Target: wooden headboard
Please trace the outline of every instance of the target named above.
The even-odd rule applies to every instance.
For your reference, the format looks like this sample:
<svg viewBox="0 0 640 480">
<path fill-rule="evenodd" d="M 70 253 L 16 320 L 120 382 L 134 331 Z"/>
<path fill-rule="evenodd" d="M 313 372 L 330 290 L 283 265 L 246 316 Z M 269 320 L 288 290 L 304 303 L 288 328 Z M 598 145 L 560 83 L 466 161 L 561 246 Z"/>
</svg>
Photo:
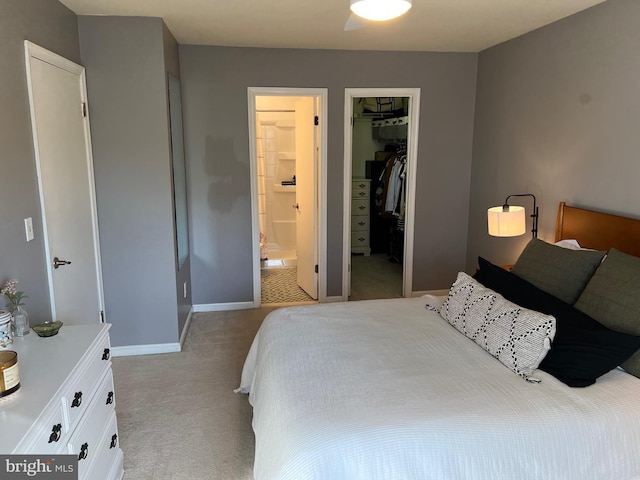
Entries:
<svg viewBox="0 0 640 480">
<path fill-rule="evenodd" d="M 556 229 L 555 242 L 564 239 L 576 239 L 582 247 L 608 251 L 612 247 L 629 254 L 640 257 L 640 219 L 631 218 L 568 206 L 562 201 L 559 206 Z"/>
</svg>

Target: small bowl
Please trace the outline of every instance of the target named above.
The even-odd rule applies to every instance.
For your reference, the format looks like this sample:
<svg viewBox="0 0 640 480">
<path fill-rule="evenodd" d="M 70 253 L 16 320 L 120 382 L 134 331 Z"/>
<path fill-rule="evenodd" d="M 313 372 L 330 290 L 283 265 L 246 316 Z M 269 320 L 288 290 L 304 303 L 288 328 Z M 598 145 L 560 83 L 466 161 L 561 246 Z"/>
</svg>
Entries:
<svg viewBox="0 0 640 480">
<path fill-rule="evenodd" d="M 55 322 L 45 323 L 32 326 L 32 329 L 36 332 L 38 336 L 43 337 L 48 337 L 56 335 L 59 331 L 63 324 L 60 320 Z"/>
</svg>

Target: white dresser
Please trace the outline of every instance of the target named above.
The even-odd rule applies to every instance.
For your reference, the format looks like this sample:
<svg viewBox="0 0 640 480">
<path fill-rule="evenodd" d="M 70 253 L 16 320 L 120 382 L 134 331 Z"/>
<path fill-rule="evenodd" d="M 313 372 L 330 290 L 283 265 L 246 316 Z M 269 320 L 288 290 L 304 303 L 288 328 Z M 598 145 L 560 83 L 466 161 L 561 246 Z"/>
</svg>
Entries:
<svg viewBox="0 0 640 480">
<path fill-rule="evenodd" d="M 17 392 L 0 399 L 0 454 L 73 454 L 78 456 L 78 480 L 117 480 L 123 477 L 123 454 L 119 445 L 115 409 L 115 395 L 112 374 L 108 323 L 87 325 L 63 326 L 56 336 L 46 338 L 38 337 L 34 331 L 22 338 L 15 338 L 11 350 L 17 351 L 21 386 Z"/>
<path fill-rule="evenodd" d="M 352 178 L 352 185 L 351 222 L 351 249 L 352 253 L 359 253 L 367 256 L 371 253 L 370 244 L 370 179 L 360 178 Z"/>
</svg>

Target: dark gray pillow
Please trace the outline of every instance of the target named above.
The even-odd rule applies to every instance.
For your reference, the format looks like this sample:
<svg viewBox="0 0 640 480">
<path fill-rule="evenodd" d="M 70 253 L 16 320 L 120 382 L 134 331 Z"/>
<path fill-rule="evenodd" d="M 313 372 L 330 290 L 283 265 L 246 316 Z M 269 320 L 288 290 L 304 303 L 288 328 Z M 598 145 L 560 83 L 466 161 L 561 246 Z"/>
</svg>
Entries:
<svg viewBox="0 0 640 480">
<path fill-rule="evenodd" d="M 640 258 L 629 255 L 612 248 L 606 259 L 597 270 L 574 306 L 612 330 L 634 335 L 640 335 Z M 640 352 L 636 352 L 631 358 L 622 364 L 626 371 L 640 378 Z"/>
<path fill-rule="evenodd" d="M 553 245 L 535 238 L 529 242 L 512 268 L 511 272 L 542 290 L 551 294 L 569 304 L 574 304 L 600 264 L 606 252 L 590 250 L 573 250 Z"/>
</svg>

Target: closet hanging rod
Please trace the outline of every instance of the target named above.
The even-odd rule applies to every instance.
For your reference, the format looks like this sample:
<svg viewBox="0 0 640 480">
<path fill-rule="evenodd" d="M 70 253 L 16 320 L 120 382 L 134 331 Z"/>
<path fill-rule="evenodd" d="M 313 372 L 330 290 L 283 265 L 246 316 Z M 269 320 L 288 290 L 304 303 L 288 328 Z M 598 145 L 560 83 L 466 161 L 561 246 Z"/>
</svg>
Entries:
<svg viewBox="0 0 640 480">
<path fill-rule="evenodd" d="M 267 109 L 263 110 L 256 110 L 256 113 L 295 113 L 295 110 L 281 110 L 275 109 L 273 110 Z"/>
</svg>

